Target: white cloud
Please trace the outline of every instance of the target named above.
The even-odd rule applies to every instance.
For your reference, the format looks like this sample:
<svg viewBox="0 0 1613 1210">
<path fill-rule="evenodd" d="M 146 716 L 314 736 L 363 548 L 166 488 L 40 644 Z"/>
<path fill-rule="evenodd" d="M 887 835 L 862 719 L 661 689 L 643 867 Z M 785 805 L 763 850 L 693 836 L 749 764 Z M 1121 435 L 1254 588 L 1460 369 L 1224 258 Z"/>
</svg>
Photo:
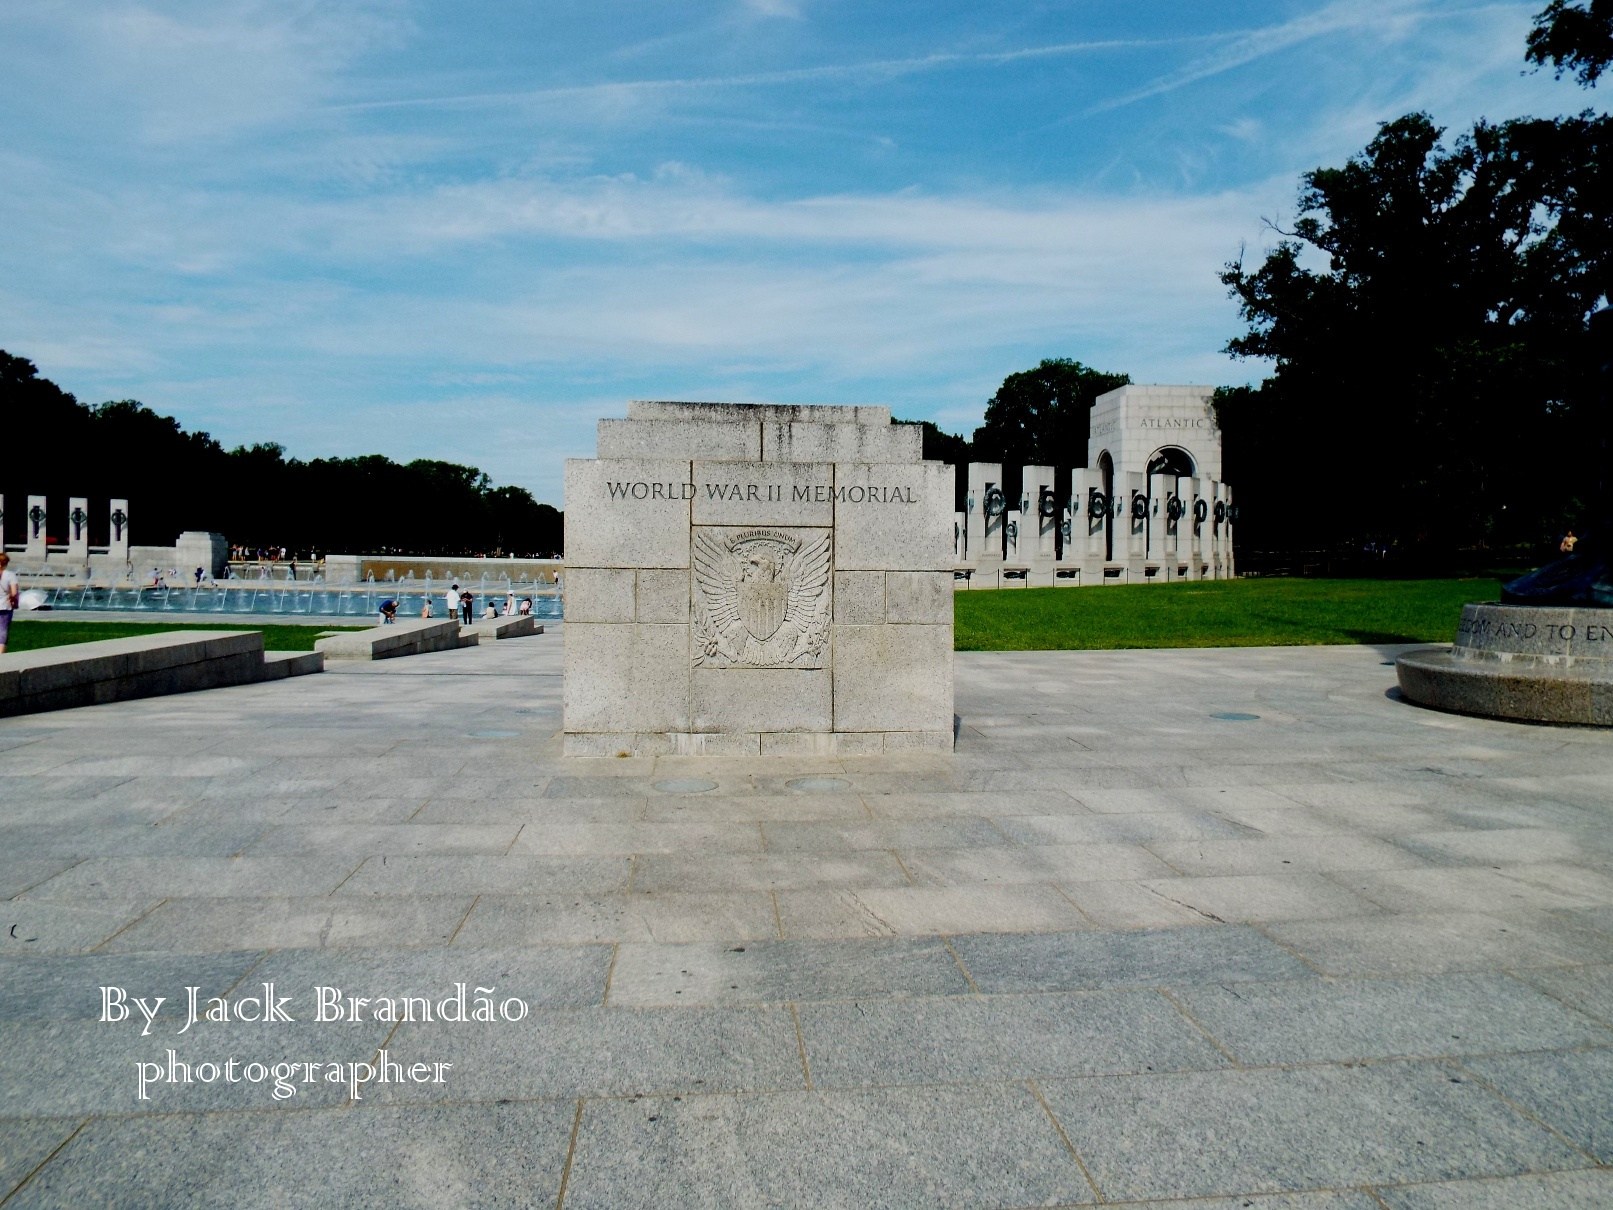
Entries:
<svg viewBox="0 0 1613 1210">
<path fill-rule="evenodd" d="M 40 91 L 57 92 L 62 71 L 71 72 L 74 100 L 107 125 L 130 127 L 144 142 L 170 144 L 271 126 L 328 99 L 344 67 L 369 50 L 398 44 L 410 30 L 405 0 L 178 0 L 165 4 L 113 0 L 54 3 L 43 0 L 9 0 L 0 15 L 0 60 L 15 79 L 30 79 Z"/>
<path fill-rule="evenodd" d="M 364 56 L 407 37 L 411 11 L 399 0 L 11 1 L 0 9 L 0 112 L 19 134 L 0 155 L 0 341 L 92 399 L 135 394 L 231 441 L 281 439 L 301 455 L 370 450 L 457 458 L 557 497 L 557 454 L 591 447 L 591 420 L 633 393 L 893 402 L 901 413 L 968 429 L 1003 373 L 1063 354 L 1149 380 L 1239 381 L 1260 371 L 1219 354 L 1240 325 L 1216 273 L 1247 241 L 1252 260 L 1272 238 L 1260 216 L 1291 212 L 1298 171 L 1359 149 L 1378 121 L 1424 105 L 1458 128 L 1480 109 L 1516 113 L 1548 86 L 1518 74 L 1527 6 L 1415 0 L 1336 0 L 1266 29 L 1193 37 L 1078 41 L 938 36 L 934 53 L 878 38 L 812 47 L 827 54 L 656 54 L 666 78 L 609 82 L 624 60 L 550 57 L 529 71 L 409 70 L 405 54 L 371 78 Z M 840 145 L 892 144 L 910 190 L 863 183 L 822 149 L 829 128 Z M 1042 140 L 1037 157 L 952 139 L 944 124 L 969 119 L 970 100 L 1000 105 L 993 136 Z M 844 105 L 899 80 L 902 106 L 936 103 L 932 123 L 884 124 Z M 1047 132 L 1061 96 L 1075 110 L 1107 79 L 1116 96 L 1104 118 Z M 812 22 L 749 23 L 758 43 L 821 30 Z M 1128 101 L 1170 94 L 1174 104 L 1117 111 Z M 417 85 L 424 98 L 398 105 L 384 99 Z M 920 76 L 957 71 L 931 93 Z"/>
<path fill-rule="evenodd" d="M 1286 21 L 1228 37 L 1221 45 L 1139 88 L 1132 89 L 1090 108 L 1088 114 L 1095 114 L 1185 87 L 1304 43 L 1346 32 L 1367 33 L 1382 41 L 1400 41 L 1436 8 L 1432 0 L 1336 0 L 1318 10 L 1302 14 Z"/>
</svg>

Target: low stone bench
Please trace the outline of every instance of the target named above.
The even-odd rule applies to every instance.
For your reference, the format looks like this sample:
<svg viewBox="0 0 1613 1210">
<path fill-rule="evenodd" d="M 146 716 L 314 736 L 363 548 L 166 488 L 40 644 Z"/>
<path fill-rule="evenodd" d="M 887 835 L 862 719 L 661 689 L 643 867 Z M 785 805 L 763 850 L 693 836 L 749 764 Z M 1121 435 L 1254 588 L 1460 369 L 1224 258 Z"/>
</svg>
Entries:
<svg viewBox="0 0 1613 1210">
<path fill-rule="evenodd" d="M 323 670 L 323 657 L 316 652 L 264 653 L 261 631 L 199 631 L 191 630 L 81 643 L 0 655 L 0 716 L 10 716 L 264 681 Z"/>
<path fill-rule="evenodd" d="M 264 680 L 274 680 L 323 671 L 325 656 L 317 651 L 277 651 L 264 653 Z"/>
<path fill-rule="evenodd" d="M 468 628 L 484 639 L 497 640 L 535 635 L 545 632 L 543 627 L 532 615 L 514 615 L 476 621 Z"/>
<path fill-rule="evenodd" d="M 454 649 L 463 645 L 472 645 L 477 641 L 475 636 L 462 642 L 459 622 L 453 619 L 435 620 L 405 620 L 360 631 L 333 635 L 316 641 L 316 650 L 328 660 L 377 660 Z"/>
</svg>

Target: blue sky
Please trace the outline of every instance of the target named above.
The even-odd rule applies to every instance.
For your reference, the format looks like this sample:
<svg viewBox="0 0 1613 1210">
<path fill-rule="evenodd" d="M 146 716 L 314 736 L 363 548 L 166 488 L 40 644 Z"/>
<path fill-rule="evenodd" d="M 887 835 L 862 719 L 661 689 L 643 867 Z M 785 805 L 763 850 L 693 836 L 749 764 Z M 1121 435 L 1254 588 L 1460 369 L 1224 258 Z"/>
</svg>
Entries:
<svg viewBox="0 0 1613 1210">
<path fill-rule="evenodd" d="M 1529 16 L 1544 4 L 1453 0 L 987 3 L 742 0 L 669 4 L 436 0 L 5 0 L 0 15 L 0 344 L 86 400 L 135 397 L 231 444 L 276 439 L 300 457 L 371 452 L 469 462 L 560 504 L 560 459 L 593 453 L 593 421 L 632 397 L 891 403 L 899 414 L 967 432 L 1004 374 L 1062 355 L 1147 382 L 1240 382 L 1261 372 L 1219 352 L 1239 324 L 1216 272 L 1245 245 L 1255 257 L 1273 239 L 1263 219 L 1291 217 L 1298 173 L 1356 151 L 1382 121 L 1422 107 L 1455 131 L 1477 117 L 1570 112 L 1602 97 L 1521 69 Z"/>
</svg>

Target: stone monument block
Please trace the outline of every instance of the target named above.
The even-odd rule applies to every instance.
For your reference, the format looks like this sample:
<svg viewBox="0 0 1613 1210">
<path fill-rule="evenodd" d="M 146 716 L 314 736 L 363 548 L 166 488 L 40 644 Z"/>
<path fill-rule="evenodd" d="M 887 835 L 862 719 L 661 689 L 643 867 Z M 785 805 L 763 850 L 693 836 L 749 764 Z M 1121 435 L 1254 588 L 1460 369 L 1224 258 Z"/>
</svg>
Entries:
<svg viewBox="0 0 1613 1210">
<path fill-rule="evenodd" d="M 70 498 L 68 517 L 68 557 L 73 563 L 82 564 L 88 560 L 89 550 L 89 515 L 87 498 Z"/>
<path fill-rule="evenodd" d="M 114 498 L 109 501 L 108 530 L 109 539 L 108 554 L 116 561 L 126 563 L 129 558 L 129 521 L 127 500 Z"/>
<path fill-rule="evenodd" d="M 600 421 L 599 458 L 569 460 L 566 467 L 565 751 L 571 755 L 841 753 L 950 750 L 952 739 L 952 582 L 954 490 L 950 467 L 922 460 L 917 427 L 893 425 L 888 409 L 634 401 L 626 418 Z"/>
<path fill-rule="evenodd" d="M 28 505 L 24 516 L 26 541 L 25 556 L 29 561 L 46 558 L 48 535 L 47 524 L 47 497 L 31 495 L 27 497 Z"/>
</svg>

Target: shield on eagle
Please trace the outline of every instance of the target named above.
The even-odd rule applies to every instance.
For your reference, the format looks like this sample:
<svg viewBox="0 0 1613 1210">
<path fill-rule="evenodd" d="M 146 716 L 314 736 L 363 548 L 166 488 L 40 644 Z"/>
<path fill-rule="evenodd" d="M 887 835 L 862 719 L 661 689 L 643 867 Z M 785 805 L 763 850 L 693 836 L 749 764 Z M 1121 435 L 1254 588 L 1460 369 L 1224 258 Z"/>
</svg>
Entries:
<svg viewBox="0 0 1613 1210">
<path fill-rule="evenodd" d="M 785 617 L 788 598 L 788 587 L 783 566 L 769 552 L 757 550 L 743 556 L 737 594 L 738 613 L 750 635 L 759 642 L 768 640 L 780 627 Z"/>
</svg>

